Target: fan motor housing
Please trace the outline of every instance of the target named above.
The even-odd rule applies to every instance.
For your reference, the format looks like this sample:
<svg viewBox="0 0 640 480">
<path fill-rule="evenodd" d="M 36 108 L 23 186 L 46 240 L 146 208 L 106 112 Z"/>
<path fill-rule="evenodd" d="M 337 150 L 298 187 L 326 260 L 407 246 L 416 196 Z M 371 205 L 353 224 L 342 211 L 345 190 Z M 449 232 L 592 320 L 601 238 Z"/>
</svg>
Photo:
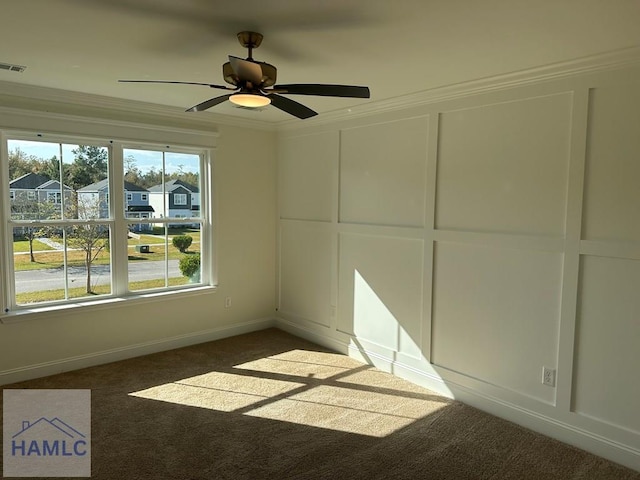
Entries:
<svg viewBox="0 0 640 480">
<path fill-rule="evenodd" d="M 253 62 L 260 65 L 262 72 L 262 80 L 261 85 L 255 87 L 264 88 L 272 86 L 276 83 L 277 71 L 276 67 L 270 64 L 263 62 Z M 234 86 L 238 86 L 239 80 L 229 61 L 223 64 L 223 77 L 226 82 Z"/>
</svg>

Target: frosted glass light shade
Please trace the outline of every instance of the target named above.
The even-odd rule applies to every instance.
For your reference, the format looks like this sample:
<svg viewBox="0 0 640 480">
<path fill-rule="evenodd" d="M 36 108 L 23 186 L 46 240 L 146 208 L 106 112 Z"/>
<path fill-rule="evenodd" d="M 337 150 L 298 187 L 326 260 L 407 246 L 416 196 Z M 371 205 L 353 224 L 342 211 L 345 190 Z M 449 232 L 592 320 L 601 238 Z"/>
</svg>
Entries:
<svg viewBox="0 0 640 480">
<path fill-rule="evenodd" d="M 266 96 L 251 94 L 247 94 L 239 93 L 231 96 L 229 99 L 234 104 L 245 107 L 254 108 L 262 107 L 270 104 L 271 100 Z"/>
</svg>

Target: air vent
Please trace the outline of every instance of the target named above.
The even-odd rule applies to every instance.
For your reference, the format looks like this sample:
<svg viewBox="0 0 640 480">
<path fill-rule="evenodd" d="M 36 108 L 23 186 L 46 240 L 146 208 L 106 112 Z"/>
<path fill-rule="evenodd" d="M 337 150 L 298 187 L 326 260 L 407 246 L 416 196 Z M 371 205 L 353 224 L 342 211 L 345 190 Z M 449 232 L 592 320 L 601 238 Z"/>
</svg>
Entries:
<svg viewBox="0 0 640 480">
<path fill-rule="evenodd" d="M 21 73 L 26 69 L 26 66 L 11 64 L 0 62 L 0 70 L 6 70 Z"/>
</svg>

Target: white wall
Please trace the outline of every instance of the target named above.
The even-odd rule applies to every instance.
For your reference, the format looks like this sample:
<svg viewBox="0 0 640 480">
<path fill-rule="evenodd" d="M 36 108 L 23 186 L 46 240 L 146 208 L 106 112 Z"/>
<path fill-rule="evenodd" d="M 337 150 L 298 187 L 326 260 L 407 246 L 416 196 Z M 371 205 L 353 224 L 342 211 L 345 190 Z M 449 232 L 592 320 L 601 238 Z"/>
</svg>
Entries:
<svg viewBox="0 0 640 480">
<path fill-rule="evenodd" d="M 322 124 L 289 126 L 279 135 L 279 312 L 284 328 L 364 358 L 381 367 L 499 415 L 640 470 L 640 375 L 640 294 L 640 67 L 630 67 L 579 74 L 495 90 L 485 81 L 485 91 L 431 103 Z M 541 383 L 543 366 L 557 370 L 556 388 Z"/>
<path fill-rule="evenodd" d="M 128 139 L 134 130 L 144 140 L 207 146 L 214 145 L 215 247 L 219 288 L 198 294 L 167 296 L 144 302 L 122 302 L 99 308 L 81 308 L 57 313 L 27 315 L 0 324 L 0 384 L 53 373 L 61 371 L 231 335 L 272 325 L 274 316 L 276 227 L 276 142 L 275 132 L 221 125 L 205 120 L 185 120 L 183 113 L 136 118 L 136 123 L 127 124 L 136 114 L 103 110 L 82 109 L 78 106 L 43 103 L 47 115 L 36 109 L 0 108 L 0 127 L 33 129 L 56 132 L 71 132 L 103 138 L 107 135 Z M 231 308 L 224 309 L 224 299 L 227 295 L 233 299 Z"/>
</svg>

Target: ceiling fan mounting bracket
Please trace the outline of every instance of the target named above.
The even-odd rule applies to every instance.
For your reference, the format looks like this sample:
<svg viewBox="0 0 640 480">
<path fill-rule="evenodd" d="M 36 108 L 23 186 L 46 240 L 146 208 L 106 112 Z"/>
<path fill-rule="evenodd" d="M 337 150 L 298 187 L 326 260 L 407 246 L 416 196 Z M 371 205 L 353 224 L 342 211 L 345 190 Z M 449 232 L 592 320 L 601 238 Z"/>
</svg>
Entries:
<svg viewBox="0 0 640 480">
<path fill-rule="evenodd" d="M 242 31 L 237 34 L 237 38 L 241 45 L 245 48 L 252 49 L 257 48 L 260 46 L 263 39 L 263 35 L 259 33 L 255 32 L 247 31 Z"/>
</svg>

